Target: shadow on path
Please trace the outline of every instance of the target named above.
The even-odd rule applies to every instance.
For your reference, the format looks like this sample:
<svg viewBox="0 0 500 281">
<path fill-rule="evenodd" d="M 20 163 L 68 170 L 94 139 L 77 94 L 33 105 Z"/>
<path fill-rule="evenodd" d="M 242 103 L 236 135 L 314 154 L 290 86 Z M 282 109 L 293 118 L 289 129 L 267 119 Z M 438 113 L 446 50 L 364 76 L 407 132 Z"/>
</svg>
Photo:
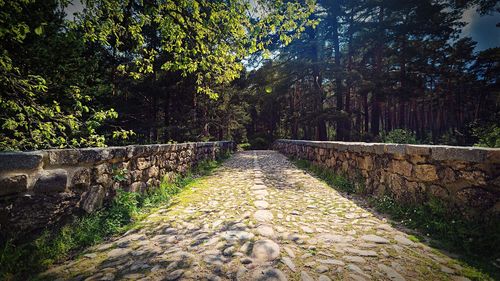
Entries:
<svg viewBox="0 0 500 281">
<path fill-rule="evenodd" d="M 462 269 L 458 262 L 421 243 L 412 242 L 406 234 L 394 228 L 382 219 L 293 165 L 282 155 L 273 151 L 248 151 L 239 153 L 229 159 L 214 174 L 203 179 L 190 190 L 182 192 L 171 207 L 161 209 L 147 217 L 136 229 L 90 249 L 81 256 L 49 270 L 40 276 L 47 279 L 74 280 L 323 280 L 469 280 L 461 275 Z"/>
</svg>

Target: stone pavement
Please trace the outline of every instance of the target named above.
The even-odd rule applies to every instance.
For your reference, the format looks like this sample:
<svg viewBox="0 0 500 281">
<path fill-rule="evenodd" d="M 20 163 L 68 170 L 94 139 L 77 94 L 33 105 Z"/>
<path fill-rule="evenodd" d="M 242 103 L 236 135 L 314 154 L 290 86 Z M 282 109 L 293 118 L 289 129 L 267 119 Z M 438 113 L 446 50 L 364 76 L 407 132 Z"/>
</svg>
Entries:
<svg viewBox="0 0 500 281">
<path fill-rule="evenodd" d="M 138 228 L 88 250 L 81 256 L 49 270 L 41 275 L 50 279 L 72 280 L 321 280 L 469 280 L 460 276 L 462 268 L 456 261 L 421 243 L 411 241 L 406 234 L 392 227 L 389 223 L 366 210 L 317 179 L 298 169 L 281 154 L 271 151 L 249 151 L 236 154 L 212 175 L 202 179 L 192 188 L 181 193 L 170 207 L 161 209 L 147 217 Z"/>
</svg>

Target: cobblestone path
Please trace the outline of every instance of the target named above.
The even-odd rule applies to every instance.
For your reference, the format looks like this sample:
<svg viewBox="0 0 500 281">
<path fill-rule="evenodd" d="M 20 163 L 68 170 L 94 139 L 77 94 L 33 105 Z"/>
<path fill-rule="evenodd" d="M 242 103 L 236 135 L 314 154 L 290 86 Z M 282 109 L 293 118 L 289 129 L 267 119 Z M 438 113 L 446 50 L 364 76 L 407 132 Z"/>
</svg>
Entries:
<svg viewBox="0 0 500 281">
<path fill-rule="evenodd" d="M 203 179 L 194 187 L 181 193 L 173 205 L 152 214 L 141 223 L 141 227 L 90 249 L 78 258 L 51 269 L 42 275 L 51 279 L 96 280 L 322 280 L 469 280 L 459 275 L 462 269 L 457 262 L 423 244 L 411 241 L 406 235 L 310 175 L 296 168 L 281 154 L 271 151 L 251 151 L 236 154 L 212 175 Z"/>
</svg>

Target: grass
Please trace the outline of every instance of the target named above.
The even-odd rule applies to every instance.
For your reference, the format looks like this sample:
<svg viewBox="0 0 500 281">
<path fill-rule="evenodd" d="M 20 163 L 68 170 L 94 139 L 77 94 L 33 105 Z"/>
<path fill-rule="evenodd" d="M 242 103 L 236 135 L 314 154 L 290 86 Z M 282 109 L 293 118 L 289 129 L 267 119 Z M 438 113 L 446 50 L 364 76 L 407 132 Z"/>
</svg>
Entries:
<svg viewBox="0 0 500 281">
<path fill-rule="evenodd" d="M 251 148 L 251 144 L 247 142 L 248 143 L 242 143 L 237 145 L 237 149 L 241 151 L 249 150 Z"/>
<path fill-rule="evenodd" d="M 460 216 L 458 211 L 449 207 L 443 202 L 435 198 L 430 198 L 427 202 L 418 205 L 402 204 L 396 201 L 391 195 L 389 194 L 379 197 L 369 197 L 367 201 L 376 210 L 390 215 L 392 219 L 420 233 L 422 237 L 431 238 L 430 242 L 432 246 L 460 254 L 464 269 L 462 273 L 472 280 L 500 280 L 500 270 L 490 262 L 499 257 L 500 249 L 500 222 L 497 217 L 492 219 L 485 216 L 479 218 L 469 219 Z M 362 184 L 354 183 L 350 181 L 345 177 L 325 168 L 304 160 L 294 160 L 295 165 L 309 172 L 326 182 L 330 186 L 338 190 L 351 194 L 363 195 L 365 190 Z M 408 238 L 416 242 L 422 240 L 412 235 Z"/>
<path fill-rule="evenodd" d="M 30 242 L 20 245 L 15 245 L 12 240 L 5 242 L 0 249 L 0 280 L 25 280 L 33 278 L 36 274 L 56 263 L 61 262 L 80 253 L 83 249 L 96 244 L 110 237 L 127 231 L 158 207 L 168 205 L 173 197 L 187 186 L 195 182 L 197 178 L 210 174 L 228 155 L 224 155 L 217 161 L 202 161 L 193 170 L 182 176 L 177 176 L 172 179 L 165 177 L 159 186 L 145 193 L 127 192 L 120 189 L 109 205 L 104 208 L 84 216 L 75 218 L 73 222 L 58 229 L 47 229 L 38 237 Z"/>
<path fill-rule="evenodd" d="M 423 236 L 431 238 L 430 243 L 432 246 L 461 254 L 464 261 L 487 272 L 493 277 L 498 280 L 500 279 L 500 271 L 490 263 L 499 256 L 500 250 L 500 224 L 497 219 L 489 219 L 486 217 L 471 219 L 467 219 L 458 215 L 458 212 L 451 209 L 441 201 L 435 198 L 430 198 L 430 200 L 420 205 L 405 205 L 397 203 L 389 194 L 384 196 L 369 199 L 370 205 L 377 210 L 391 215 L 391 218 L 410 228 L 418 230 Z M 483 280 L 487 279 L 478 272 L 468 269 L 466 273 L 471 280 Z"/>
</svg>

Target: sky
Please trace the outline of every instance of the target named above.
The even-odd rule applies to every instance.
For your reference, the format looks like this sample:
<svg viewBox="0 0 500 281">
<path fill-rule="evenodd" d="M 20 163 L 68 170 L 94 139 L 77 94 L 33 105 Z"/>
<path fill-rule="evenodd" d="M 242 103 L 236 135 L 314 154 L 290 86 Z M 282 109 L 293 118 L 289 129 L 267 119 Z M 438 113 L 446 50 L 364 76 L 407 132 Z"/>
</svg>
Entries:
<svg viewBox="0 0 500 281">
<path fill-rule="evenodd" d="M 71 20 L 75 19 L 74 18 L 73 14 L 78 12 L 82 12 L 83 10 L 83 4 L 78 0 L 72 0 L 70 4 L 64 9 L 66 14 L 66 18 Z"/>
<path fill-rule="evenodd" d="M 471 8 L 466 10 L 462 18 L 463 21 L 468 23 L 463 29 L 461 34 L 462 38 L 468 36 L 478 43 L 476 47 L 476 51 L 480 51 L 494 47 L 500 47 L 500 27 L 496 27 L 496 23 L 500 23 L 500 13 L 495 13 L 491 15 L 480 16 L 476 11 L 475 8 Z M 73 0 L 71 4 L 65 9 L 69 19 L 73 19 L 73 13 L 82 11 L 83 7 L 79 0 Z"/>
<path fill-rule="evenodd" d="M 466 36 L 472 37 L 472 39 L 478 43 L 476 47 L 476 51 L 479 51 L 494 47 L 500 47 L 500 27 L 496 27 L 496 23 L 500 23 L 500 13 L 496 13 L 492 15 L 488 15 L 482 16 L 478 14 L 474 8 L 470 8 L 464 12 L 462 20 L 469 23 L 463 28 L 461 36 L 465 37 Z"/>
</svg>

